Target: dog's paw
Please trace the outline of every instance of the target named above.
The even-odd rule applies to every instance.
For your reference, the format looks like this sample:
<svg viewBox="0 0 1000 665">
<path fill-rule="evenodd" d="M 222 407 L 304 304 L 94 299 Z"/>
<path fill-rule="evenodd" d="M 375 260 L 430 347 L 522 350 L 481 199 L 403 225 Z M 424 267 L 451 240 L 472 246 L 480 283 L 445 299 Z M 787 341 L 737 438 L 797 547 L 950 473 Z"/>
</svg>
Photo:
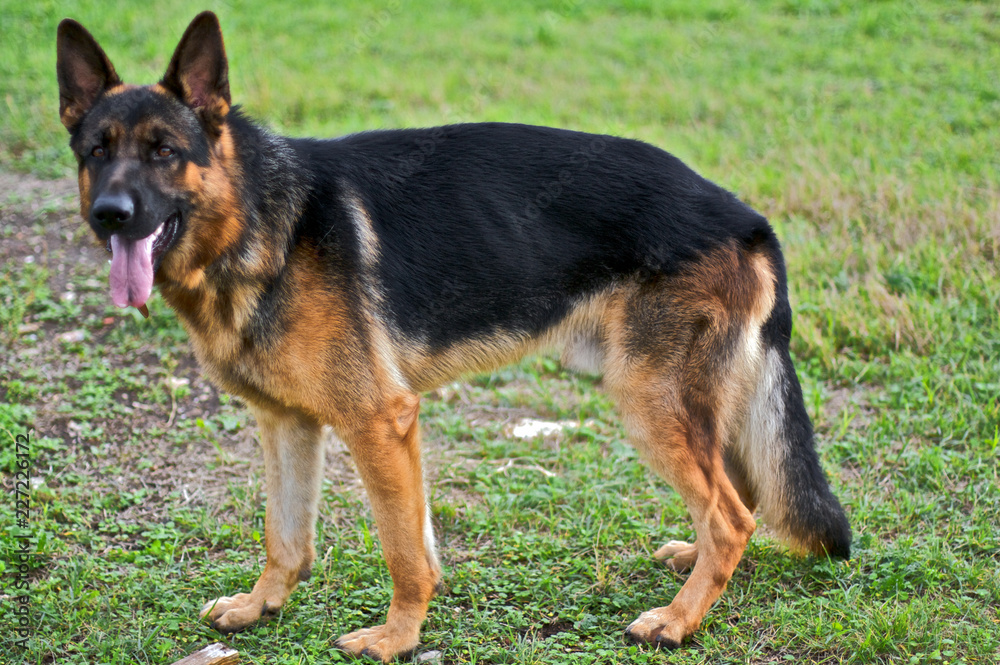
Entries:
<svg viewBox="0 0 1000 665">
<path fill-rule="evenodd" d="M 697 543 L 692 544 L 682 541 L 672 540 L 659 548 L 652 556 L 655 558 L 662 561 L 676 572 L 686 572 L 691 570 L 694 566 L 698 557 Z"/>
<path fill-rule="evenodd" d="M 626 628 L 626 636 L 633 641 L 643 643 L 649 643 L 655 646 L 673 649 L 680 647 L 683 639 L 693 632 L 693 627 L 689 629 L 685 622 L 680 617 L 674 616 L 674 612 L 668 607 L 661 607 L 644 612 Z"/>
<path fill-rule="evenodd" d="M 277 614 L 279 607 L 270 607 L 266 601 L 255 600 L 250 593 L 241 593 L 231 597 L 224 596 L 208 602 L 203 607 L 200 613 L 202 619 L 207 618 L 215 629 L 224 634 L 240 631 L 262 621 L 266 621 Z"/>
<path fill-rule="evenodd" d="M 364 655 L 387 663 L 396 657 L 405 655 L 413 651 L 419 643 L 419 623 L 416 631 L 404 631 L 392 630 L 384 625 L 359 630 L 342 636 L 334 642 L 335 646 L 354 655 Z"/>
</svg>

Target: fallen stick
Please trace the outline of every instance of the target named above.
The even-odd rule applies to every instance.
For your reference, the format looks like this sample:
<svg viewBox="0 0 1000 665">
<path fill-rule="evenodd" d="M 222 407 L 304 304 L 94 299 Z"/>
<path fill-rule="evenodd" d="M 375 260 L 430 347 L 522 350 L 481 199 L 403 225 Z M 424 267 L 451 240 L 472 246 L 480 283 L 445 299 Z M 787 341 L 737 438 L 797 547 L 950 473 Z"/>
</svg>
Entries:
<svg viewBox="0 0 1000 665">
<path fill-rule="evenodd" d="M 172 664 L 173 665 L 235 665 L 239 660 L 238 652 L 221 643 L 214 643 Z"/>
</svg>

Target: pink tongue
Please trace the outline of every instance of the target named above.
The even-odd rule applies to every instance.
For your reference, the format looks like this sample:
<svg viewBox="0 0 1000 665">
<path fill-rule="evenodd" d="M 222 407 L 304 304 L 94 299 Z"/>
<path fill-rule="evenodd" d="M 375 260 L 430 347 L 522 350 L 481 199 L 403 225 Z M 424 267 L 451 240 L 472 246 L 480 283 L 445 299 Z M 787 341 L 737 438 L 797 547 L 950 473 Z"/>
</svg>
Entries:
<svg viewBox="0 0 1000 665">
<path fill-rule="evenodd" d="M 125 240 L 116 234 L 111 236 L 112 256 L 110 274 L 111 295 L 114 304 L 119 307 L 133 306 L 139 308 L 147 301 L 151 294 L 153 281 L 152 248 L 155 239 L 158 234 L 154 234 L 135 241 Z"/>
</svg>

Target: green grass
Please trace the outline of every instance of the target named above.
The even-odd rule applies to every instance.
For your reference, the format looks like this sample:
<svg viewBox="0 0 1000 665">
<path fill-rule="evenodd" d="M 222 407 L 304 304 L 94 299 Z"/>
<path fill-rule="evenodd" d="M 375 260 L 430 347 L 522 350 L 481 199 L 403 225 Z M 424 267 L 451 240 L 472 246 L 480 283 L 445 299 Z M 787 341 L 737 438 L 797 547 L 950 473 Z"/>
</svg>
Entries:
<svg viewBox="0 0 1000 665">
<path fill-rule="evenodd" d="M 545 2 L 208 2 L 222 16 L 236 101 L 278 130 L 297 135 L 337 135 L 361 129 L 481 120 L 529 122 L 638 137 L 670 150 L 768 215 L 786 247 L 795 317 L 793 348 L 826 468 L 855 529 L 855 556 L 846 564 L 790 557 L 762 532 L 754 538 L 728 589 L 691 642 L 672 654 L 626 644 L 622 629 L 643 610 L 667 603 L 684 581 L 649 558 L 662 541 L 693 535 L 681 501 L 637 460 L 609 403 L 591 378 L 567 375 L 549 358 L 540 358 L 425 398 L 423 420 L 435 521 L 446 571 L 446 590 L 433 602 L 421 649 L 442 651 L 447 663 L 995 663 L 1000 657 L 1000 152 L 1000 13 L 992 4 L 789 0 L 762 3 L 564 0 Z M 39 179 L 73 175 L 54 77 L 55 25 L 71 15 L 94 32 L 126 81 L 151 82 L 160 76 L 184 27 L 205 3 L 0 1 L 0 281 L 0 460 L 7 497 L 0 505 L 0 594 L 12 595 L 14 434 L 33 427 L 31 615 L 34 635 L 26 653 L 11 642 L 11 602 L 0 604 L 0 663 L 162 663 L 221 638 L 195 619 L 204 599 L 250 588 L 263 563 L 263 491 L 251 424 L 243 410 L 200 378 L 180 325 L 157 298 L 148 321 L 110 307 L 103 256 L 90 246 L 66 184 Z M 228 639 L 248 663 L 338 662 L 330 643 L 341 633 L 380 621 L 389 601 L 389 584 L 369 509 L 343 448 L 331 446 L 314 573 L 275 622 Z M 517 441 L 504 426 L 521 415 L 584 422 L 558 439 Z"/>
</svg>

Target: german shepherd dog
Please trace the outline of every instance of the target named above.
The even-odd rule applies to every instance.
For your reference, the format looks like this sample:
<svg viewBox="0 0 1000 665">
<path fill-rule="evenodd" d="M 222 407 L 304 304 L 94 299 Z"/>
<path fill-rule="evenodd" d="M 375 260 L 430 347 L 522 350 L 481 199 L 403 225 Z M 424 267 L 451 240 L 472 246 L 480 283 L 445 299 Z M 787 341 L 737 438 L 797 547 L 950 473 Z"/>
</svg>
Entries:
<svg viewBox="0 0 1000 665">
<path fill-rule="evenodd" d="M 696 543 L 668 542 L 654 555 L 691 574 L 669 605 L 644 612 L 626 628 L 631 639 L 674 648 L 696 629 L 731 577 L 756 526 L 755 510 L 794 551 L 848 557 L 851 529 L 819 466 L 810 423 L 789 353 L 791 313 L 780 246 L 766 219 L 662 150 L 637 141 L 549 128 L 494 123 L 369 132 L 328 140 L 286 138 L 267 132 L 231 104 L 227 64 L 218 18 L 208 11 L 196 17 L 185 32 L 159 84 L 124 85 L 102 48 L 80 24 L 67 18 L 59 25 L 57 63 L 61 117 L 79 164 L 80 213 L 111 252 L 110 289 L 114 304 L 145 309 L 154 283 L 183 322 L 202 367 L 221 388 L 245 400 L 257 419 L 266 467 L 266 567 L 251 591 L 208 601 L 201 613 L 221 632 L 237 631 L 274 615 L 311 571 L 322 465 L 321 428 L 328 424 L 348 445 L 370 499 L 394 588 L 385 623 L 341 636 L 335 644 L 348 652 L 386 660 L 413 650 L 441 573 L 423 485 L 418 417 L 420 393 L 473 372 L 490 371 L 539 350 L 561 349 L 564 365 L 601 371 L 634 444 L 653 469 L 680 493 L 694 521 Z"/>
</svg>

